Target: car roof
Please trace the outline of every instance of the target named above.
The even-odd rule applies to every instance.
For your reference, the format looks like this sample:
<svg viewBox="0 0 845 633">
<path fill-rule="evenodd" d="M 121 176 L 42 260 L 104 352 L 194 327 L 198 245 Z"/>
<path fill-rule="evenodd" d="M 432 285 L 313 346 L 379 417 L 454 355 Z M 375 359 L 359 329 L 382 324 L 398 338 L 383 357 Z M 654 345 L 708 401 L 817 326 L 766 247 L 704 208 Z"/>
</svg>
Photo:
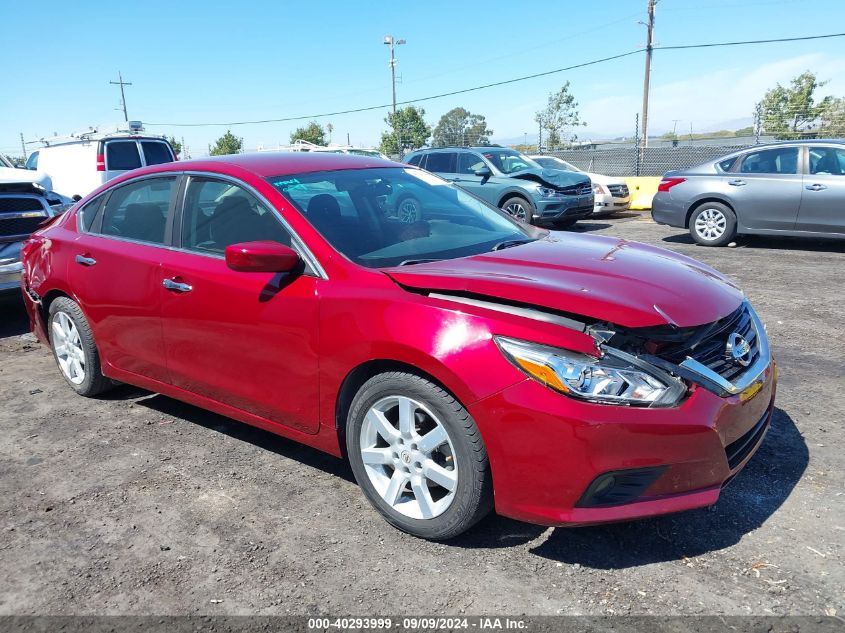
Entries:
<svg viewBox="0 0 845 633">
<path fill-rule="evenodd" d="M 262 178 L 322 171 L 392 167 L 409 168 L 405 164 L 370 156 L 321 152 L 281 152 L 259 152 L 219 156 L 185 160 L 152 166 L 132 173 L 153 173 L 171 171 L 209 170 L 225 172 L 227 167 L 243 168 Z"/>
<path fill-rule="evenodd" d="M 828 139 L 820 138 L 818 139 L 803 139 L 779 141 L 757 145 L 752 145 L 742 148 L 739 152 L 750 150 L 781 147 L 786 146 L 818 144 L 822 144 L 845 145 L 845 140 L 839 139 Z"/>
</svg>

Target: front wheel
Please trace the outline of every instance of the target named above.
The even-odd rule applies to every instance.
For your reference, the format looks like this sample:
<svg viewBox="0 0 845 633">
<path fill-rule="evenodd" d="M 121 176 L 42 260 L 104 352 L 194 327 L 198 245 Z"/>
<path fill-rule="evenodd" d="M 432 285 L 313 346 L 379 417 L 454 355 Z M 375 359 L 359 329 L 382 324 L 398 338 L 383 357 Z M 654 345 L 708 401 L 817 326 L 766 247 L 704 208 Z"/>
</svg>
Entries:
<svg viewBox="0 0 845 633">
<path fill-rule="evenodd" d="M 512 196 L 502 202 L 500 208 L 507 213 L 515 218 L 528 224 L 532 224 L 535 207 L 527 199 L 517 196 Z"/>
<path fill-rule="evenodd" d="M 352 402 L 347 425 L 346 444 L 353 473 L 369 502 L 394 526 L 418 537 L 434 540 L 449 539 L 467 530 L 492 509 L 492 482 L 485 448 L 476 425 L 464 407 L 443 389 L 419 376 L 400 372 L 390 372 L 373 377 L 362 386 Z"/>
<path fill-rule="evenodd" d="M 714 202 L 708 202 L 703 204 L 695 210 L 690 218 L 689 229 L 691 236 L 697 243 L 708 246 L 723 246 L 731 242 L 736 234 L 736 217 L 733 211 L 725 204 Z"/>
<path fill-rule="evenodd" d="M 418 222 L 422 219 L 422 206 L 419 200 L 412 196 L 408 195 L 399 199 L 396 205 L 396 215 L 398 220 L 404 223 L 411 224 Z"/>
</svg>

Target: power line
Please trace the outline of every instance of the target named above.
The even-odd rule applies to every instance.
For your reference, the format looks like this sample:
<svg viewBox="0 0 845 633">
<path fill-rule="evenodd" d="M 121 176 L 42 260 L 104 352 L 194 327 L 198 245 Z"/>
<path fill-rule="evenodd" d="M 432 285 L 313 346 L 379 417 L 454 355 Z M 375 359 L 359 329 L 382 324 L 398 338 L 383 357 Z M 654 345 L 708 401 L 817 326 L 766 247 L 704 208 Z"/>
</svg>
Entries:
<svg viewBox="0 0 845 633">
<path fill-rule="evenodd" d="M 472 87 L 403 101 L 398 101 L 396 105 L 407 105 L 515 83 L 577 69 L 599 64 L 634 55 L 645 51 L 644 47 L 630 51 L 565 67 Z M 290 117 L 244 121 L 195 123 L 151 122 L 145 125 L 164 127 L 207 127 L 216 126 L 231 127 L 245 125 L 298 121 L 350 114 L 390 108 L 393 103 L 389 103 L 339 111 Z M 805 41 L 841 37 L 845 37 L 845 33 L 830 34 L 798 37 L 695 44 L 668 46 L 653 46 L 653 50 L 672 50 L 700 48 Z"/>
</svg>

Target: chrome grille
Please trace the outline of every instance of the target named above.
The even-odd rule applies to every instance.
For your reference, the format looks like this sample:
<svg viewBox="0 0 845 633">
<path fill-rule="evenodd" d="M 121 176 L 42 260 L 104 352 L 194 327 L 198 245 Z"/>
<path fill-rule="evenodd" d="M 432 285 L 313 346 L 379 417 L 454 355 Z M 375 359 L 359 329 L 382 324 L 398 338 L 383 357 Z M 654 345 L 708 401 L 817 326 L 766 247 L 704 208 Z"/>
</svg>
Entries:
<svg viewBox="0 0 845 633">
<path fill-rule="evenodd" d="M 689 357 L 699 362 L 729 381 L 733 381 L 759 358 L 760 348 L 748 308 L 743 304 L 735 311 L 726 317 L 701 328 L 681 345 L 670 346 L 659 351 L 658 356 L 672 363 L 679 364 Z M 741 365 L 732 358 L 728 350 L 728 339 L 735 332 L 747 341 L 751 348 L 748 366 Z"/>
<path fill-rule="evenodd" d="M 626 184 L 618 184 L 616 185 L 609 185 L 608 189 L 612 197 L 618 197 L 623 198 L 629 196 L 629 190 Z"/>
<path fill-rule="evenodd" d="M 592 185 L 589 183 L 583 183 L 585 184 L 574 185 L 569 187 L 561 188 L 558 190 L 565 195 L 576 196 L 584 195 L 592 193 Z"/>
</svg>

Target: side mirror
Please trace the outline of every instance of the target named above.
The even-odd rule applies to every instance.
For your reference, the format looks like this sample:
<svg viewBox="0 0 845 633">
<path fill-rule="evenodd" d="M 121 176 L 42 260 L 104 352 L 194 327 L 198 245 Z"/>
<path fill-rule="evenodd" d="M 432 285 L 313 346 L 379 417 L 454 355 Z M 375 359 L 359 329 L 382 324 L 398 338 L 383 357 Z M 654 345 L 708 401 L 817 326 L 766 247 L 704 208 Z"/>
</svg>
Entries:
<svg viewBox="0 0 845 633">
<path fill-rule="evenodd" d="M 228 245 L 225 250 L 225 259 L 227 266 L 233 270 L 241 272 L 272 272 L 276 273 L 291 272 L 300 264 L 300 257 L 293 249 L 274 241 L 253 241 Z"/>
<path fill-rule="evenodd" d="M 491 177 L 492 173 L 488 166 L 484 166 L 475 171 L 475 175 L 482 178 L 483 181 L 485 181 Z"/>
</svg>

